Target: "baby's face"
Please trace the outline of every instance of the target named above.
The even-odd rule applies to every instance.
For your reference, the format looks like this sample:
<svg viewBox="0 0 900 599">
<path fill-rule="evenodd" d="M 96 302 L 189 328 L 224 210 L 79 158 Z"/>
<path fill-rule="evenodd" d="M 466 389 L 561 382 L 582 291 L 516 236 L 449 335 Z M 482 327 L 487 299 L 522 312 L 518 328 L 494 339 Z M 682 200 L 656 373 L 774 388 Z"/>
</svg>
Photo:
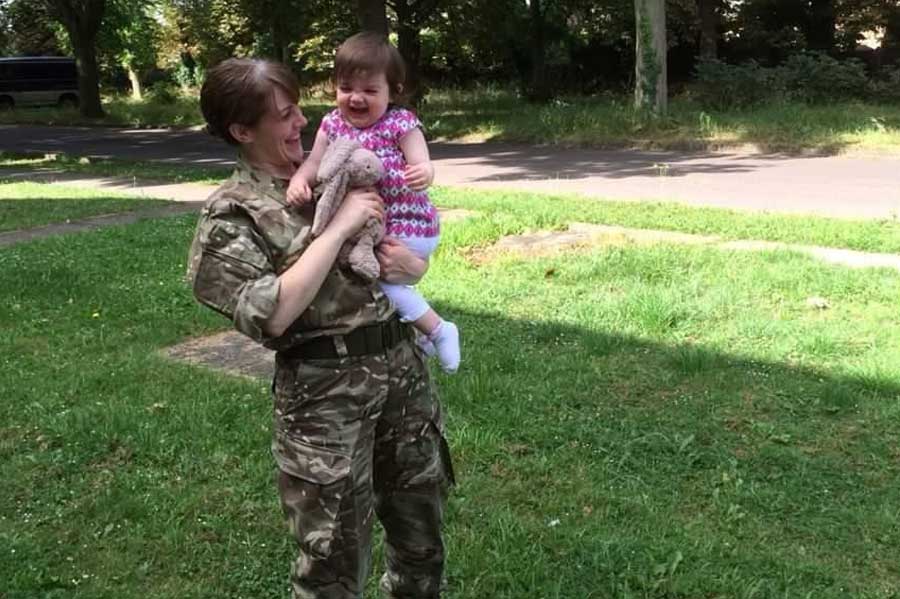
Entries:
<svg viewBox="0 0 900 599">
<path fill-rule="evenodd" d="M 384 72 L 374 73 L 358 73 L 348 78 L 344 78 L 337 81 L 337 104 L 340 111 L 345 120 L 356 128 L 363 129 L 375 124 L 386 112 L 390 99 L 389 86 Z"/>
</svg>

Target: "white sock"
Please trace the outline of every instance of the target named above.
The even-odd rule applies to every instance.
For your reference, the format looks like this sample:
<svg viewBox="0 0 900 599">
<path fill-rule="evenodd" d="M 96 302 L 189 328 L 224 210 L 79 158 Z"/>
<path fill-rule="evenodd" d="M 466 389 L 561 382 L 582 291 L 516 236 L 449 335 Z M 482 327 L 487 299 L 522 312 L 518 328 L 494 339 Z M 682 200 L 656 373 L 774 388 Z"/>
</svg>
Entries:
<svg viewBox="0 0 900 599">
<path fill-rule="evenodd" d="M 459 332 L 457 327 L 454 323 L 442 320 L 428 336 L 429 340 L 433 342 L 442 368 L 446 372 L 451 374 L 456 372 L 460 363 L 460 351 Z"/>
</svg>

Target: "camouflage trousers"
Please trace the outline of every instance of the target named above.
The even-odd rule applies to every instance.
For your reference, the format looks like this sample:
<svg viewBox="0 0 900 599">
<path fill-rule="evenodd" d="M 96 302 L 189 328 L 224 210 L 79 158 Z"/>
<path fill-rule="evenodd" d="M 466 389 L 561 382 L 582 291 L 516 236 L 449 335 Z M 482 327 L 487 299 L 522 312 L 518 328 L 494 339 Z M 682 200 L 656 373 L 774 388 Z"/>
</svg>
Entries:
<svg viewBox="0 0 900 599">
<path fill-rule="evenodd" d="M 291 580 L 295 599 L 345 599 L 361 597 L 370 571 L 372 523 L 376 514 L 385 531 L 386 570 L 380 586 L 387 596 L 398 599 L 439 598 L 444 558 L 441 534 L 443 504 L 448 486 L 452 483 L 452 470 L 443 430 L 440 407 L 421 353 L 412 341 L 404 341 L 382 354 L 327 360 L 290 360 L 278 355 L 274 382 L 275 422 L 273 453 L 278 463 L 280 498 L 290 529 L 298 544 L 299 554 L 293 566 Z"/>
</svg>

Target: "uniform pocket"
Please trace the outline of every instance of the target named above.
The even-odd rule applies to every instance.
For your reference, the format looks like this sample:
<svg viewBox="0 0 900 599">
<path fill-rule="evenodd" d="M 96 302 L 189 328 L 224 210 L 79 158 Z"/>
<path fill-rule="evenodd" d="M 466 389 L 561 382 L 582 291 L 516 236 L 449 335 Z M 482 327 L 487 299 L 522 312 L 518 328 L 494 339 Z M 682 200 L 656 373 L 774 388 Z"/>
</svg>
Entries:
<svg viewBox="0 0 900 599">
<path fill-rule="evenodd" d="M 349 457 L 323 448 L 305 444 L 282 434 L 277 434 L 274 453 L 280 470 L 278 484 L 282 506 L 291 532 L 303 552 L 316 559 L 327 559 L 342 543 L 341 513 L 343 501 L 351 488 L 350 466 L 351 462 Z"/>
<path fill-rule="evenodd" d="M 351 467 L 351 458 L 348 454 L 331 449 L 305 442 L 284 431 L 275 431 L 272 451 L 278 465 L 279 469 L 297 478 L 319 485 L 329 485 L 349 476 Z"/>
</svg>

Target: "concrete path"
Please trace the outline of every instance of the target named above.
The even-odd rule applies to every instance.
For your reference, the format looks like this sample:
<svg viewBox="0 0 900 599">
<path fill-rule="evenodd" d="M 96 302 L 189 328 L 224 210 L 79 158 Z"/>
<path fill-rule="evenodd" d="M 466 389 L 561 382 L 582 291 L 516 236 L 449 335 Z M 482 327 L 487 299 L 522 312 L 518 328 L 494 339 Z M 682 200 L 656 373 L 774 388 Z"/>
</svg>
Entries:
<svg viewBox="0 0 900 599">
<path fill-rule="evenodd" d="M 626 200 L 647 199 L 745 210 L 824 215 L 845 218 L 893 218 L 900 215 L 900 155 L 840 157 L 795 156 L 741 152 L 680 152 L 582 149 L 508 144 L 467 144 L 433 143 L 430 148 L 437 168 L 437 184 L 486 188 L 508 188 L 548 192 L 578 192 L 590 197 Z M 234 151 L 200 131 L 139 130 L 103 128 L 0 126 L 0 151 L 64 152 L 74 155 L 150 160 L 197 166 L 228 165 Z"/>
</svg>

